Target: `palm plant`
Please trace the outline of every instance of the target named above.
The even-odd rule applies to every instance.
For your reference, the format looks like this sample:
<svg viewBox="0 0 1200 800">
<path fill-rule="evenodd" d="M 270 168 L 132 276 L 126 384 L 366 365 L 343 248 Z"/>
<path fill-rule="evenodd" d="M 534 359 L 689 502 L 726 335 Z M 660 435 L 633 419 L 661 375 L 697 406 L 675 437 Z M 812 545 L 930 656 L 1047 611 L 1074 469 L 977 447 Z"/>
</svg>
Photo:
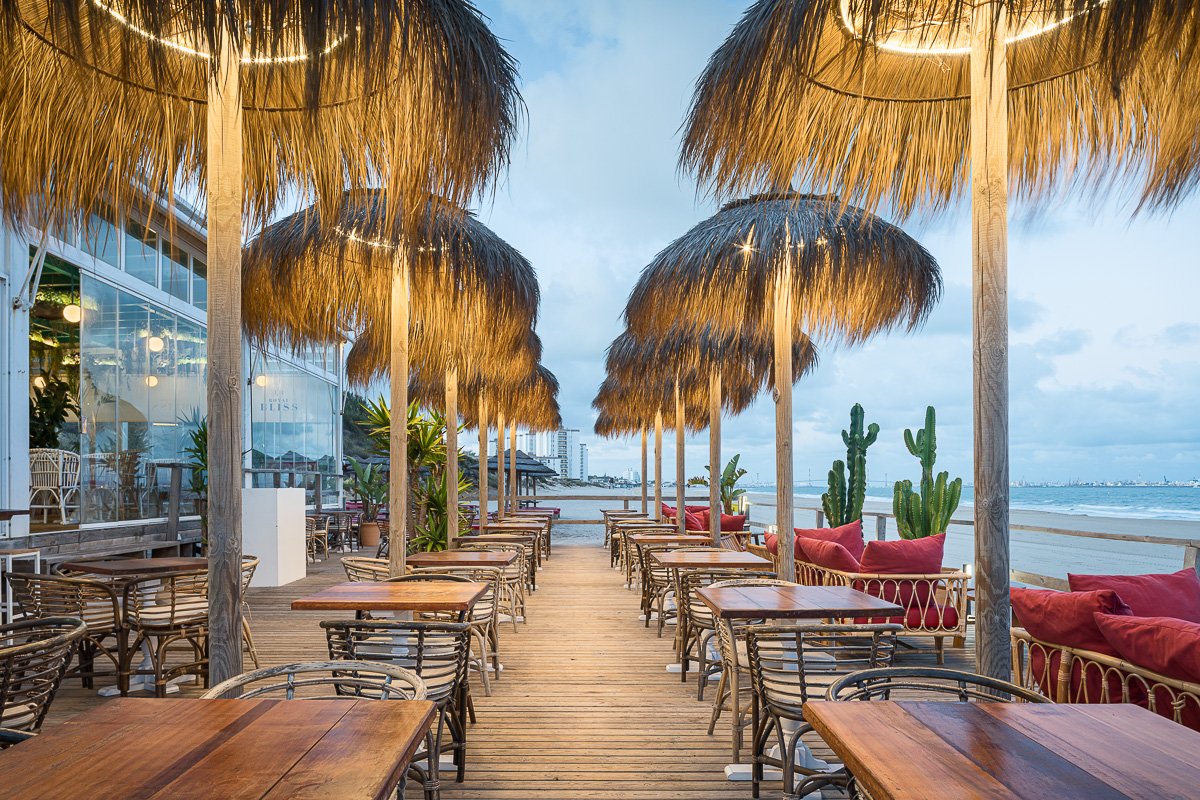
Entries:
<svg viewBox="0 0 1200 800">
<path fill-rule="evenodd" d="M 378 518 L 381 505 L 388 500 L 388 483 L 381 464 L 366 464 L 350 457 L 349 462 L 354 475 L 346 480 L 345 488 L 362 506 L 362 519 L 366 522 L 375 522 Z"/>
<path fill-rule="evenodd" d="M 190 490 L 196 497 L 196 507 L 200 516 L 202 541 L 207 543 L 207 530 L 208 518 L 206 505 L 208 484 L 208 421 L 206 416 L 202 417 L 195 413 L 192 420 L 183 420 L 188 429 L 186 434 L 187 442 L 182 450 L 188 457 L 191 468 L 189 475 Z"/>
<path fill-rule="evenodd" d="M 723 512 L 732 515 L 735 501 L 746 493 L 745 488 L 736 488 L 737 482 L 747 474 L 747 470 L 739 468 L 740 454 L 735 454 L 726 465 L 722 471 L 720 478 L 720 498 Z M 709 487 L 711 475 L 711 465 L 706 465 L 705 469 L 709 473 L 709 477 L 700 476 L 688 480 L 688 484 Z"/>
<path fill-rule="evenodd" d="M 34 448 L 58 448 L 60 431 L 70 413 L 79 413 L 79 405 L 68 381 L 53 375 L 44 376 L 43 386 L 34 385 L 29 401 L 29 416 L 30 446 Z"/>
</svg>

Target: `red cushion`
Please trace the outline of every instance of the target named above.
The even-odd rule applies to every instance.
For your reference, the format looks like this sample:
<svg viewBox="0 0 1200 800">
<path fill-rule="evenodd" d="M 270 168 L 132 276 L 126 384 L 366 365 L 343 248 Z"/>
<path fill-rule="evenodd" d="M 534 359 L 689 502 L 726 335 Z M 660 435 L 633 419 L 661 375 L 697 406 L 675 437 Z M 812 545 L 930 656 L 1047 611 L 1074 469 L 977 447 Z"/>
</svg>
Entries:
<svg viewBox="0 0 1200 800">
<path fill-rule="evenodd" d="M 676 514 L 676 508 L 665 503 L 661 503 L 661 511 L 663 516 L 674 517 Z"/>
<path fill-rule="evenodd" d="M 959 620 L 957 609 L 952 606 L 939 606 L 931 604 L 922 611 L 921 607 L 915 605 L 909 608 L 903 617 L 898 616 L 886 618 L 855 618 L 854 624 L 902 624 L 912 630 L 926 630 L 949 629 L 957 628 Z"/>
<path fill-rule="evenodd" d="M 862 572 L 870 574 L 933 574 L 941 571 L 945 537 L 945 533 L 916 539 L 904 539 L 885 541 L 871 541 L 865 547 L 861 560 Z"/>
<path fill-rule="evenodd" d="M 1200 624 L 1200 578 L 1193 569 L 1188 568 L 1175 573 L 1135 575 L 1084 575 L 1068 574 L 1068 580 L 1072 592 L 1092 591 L 1106 589 L 1114 590 L 1138 617 L 1172 617 Z"/>
<path fill-rule="evenodd" d="M 812 563 L 824 568 L 845 572 L 855 573 L 860 571 L 859 563 L 847 549 L 840 544 L 820 540 L 810 539 L 805 542 L 805 552 L 808 560 Z"/>
<path fill-rule="evenodd" d="M 1078 592 L 1013 588 L 1011 592 L 1012 605 L 1018 622 L 1034 637 L 1044 642 L 1093 651 L 1116 656 L 1115 651 L 1102 634 L 1094 619 L 1096 613 L 1130 616 L 1132 611 L 1113 590 Z"/>
<path fill-rule="evenodd" d="M 778 551 L 778 535 L 773 533 L 766 533 L 764 539 L 764 541 L 769 553 L 775 555 Z M 805 554 L 803 550 L 800 537 L 796 537 L 794 544 L 794 555 L 797 560 L 804 561 L 811 561 Z"/>
<path fill-rule="evenodd" d="M 707 521 L 697 514 L 685 511 L 684 515 L 685 523 L 685 529 L 691 531 L 708 531 Z"/>
<path fill-rule="evenodd" d="M 845 547 L 856 560 L 861 560 L 865 545 L 863 536 L 861 520 L 856 520 L 841 526 L 830 528 L 803 529 L 799 528 L 794 529 L 797 538 L 816 539 L 835 542 Z"/>
<path fill-rule="evenodd" d="M 1171 678 L 1200 683 L 1200 624 L 1165 616 L 1156 617 L 1122 616 L 1096 613 L 1093 618 L 1101 633 L 1119 657 L 1136 665 Z"/>
<path fill-rule="evenodd" d="M 729 515 L 722 513 L 720 517 L 720 530 L 723 532 L 734 532 L 745 530 L 746 515 Z"/>
<path fill-rule="evenodd" d="M 709 513 L 709 506 L 705 505 L 685 505 L 684 507 L 686 512 L 690 512 L 696 514 L 703 512 L 704 513 Z"/>
</svg>

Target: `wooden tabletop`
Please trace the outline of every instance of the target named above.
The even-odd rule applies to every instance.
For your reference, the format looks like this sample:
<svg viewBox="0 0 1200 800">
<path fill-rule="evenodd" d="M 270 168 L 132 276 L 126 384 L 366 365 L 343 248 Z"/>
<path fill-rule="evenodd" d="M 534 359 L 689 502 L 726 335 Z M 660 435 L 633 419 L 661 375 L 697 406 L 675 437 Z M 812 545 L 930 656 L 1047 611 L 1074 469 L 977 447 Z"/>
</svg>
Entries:
<svg viewBox="0 0 1200 800">
<path fill-rule="evenodd" d="M 636 544 L 645 545 L 679 543 L 701 545 L 711 545 L 712 541 L 711 537 L 707 535 L 687 535 L 663 533 L 643 533 L 641 534 L 628 534 L 628 538 Z"/>
<path fill-rule="evenodd" d="M 956 798 L 1090 800 L 1194 798 L 1200 783 L 1200 734 L 1132 704 L 1091 705 L 873 701 L 869 702 L 809 702 L 803 714 L 875 800 L 915 800 L 919 798 Z"/>
<path fill-rule="evenodd" d="M 407 581 L 403 582 L 347 582 L 334 585 L 312 595 L 294 600 L 291 605 L 292 610 L 385 611 L 451 611 L 466 612 L 487 592 L 488 584 L 479 582 L 439 581 Z"/>
<path fill-rule="evenodd" d="M 406 555 L 406 564 L 415 567 L 504 567 L 516 560 L 518 553 L 509 551 L 448 550 L 439 552 L 423 552 Z"/>
<path fill-rule="evenodd" d="M 114 576 L 161 575 L 207 569 L 209 559 L 202 557 L 165 557 L 157 558 L 118 559 L 74 562 L 61 564 L 62 569 Z"/>
<path fill-rule="evenodd" d="M 829 617 L 886 617 L 903 615 L 904 611 L 900 606 L 847 587 L 799 586 L 744 586 L 740 587 L 705 587 L 697 590 L 698 597 L 719 617 L 725 619 L 819 619 Z"/>
<path fill-rule="evenodd" d="M 651 553 L 651 557 L 663 566 L 673 568 L 704 568 L 708 567 L 721 568 L 771 568 L 771 561 L 747 552 L 721 549 L 712 551 L 687 551 L 681 552 L 670 550 Z"/>
<path fill-rule="evenodd" d="M 0 782 L 5 800 L 46 800 L 50 798 L 102 797 L 117 800 L 128 798 L 223 798 L 227 800 L 286 798 L 297 800 L 391 797 L 433 718 L 434 705 L 428 701 L 332 700 L 223 700 L 115 698 L 0 754 Z"/>
</svg>

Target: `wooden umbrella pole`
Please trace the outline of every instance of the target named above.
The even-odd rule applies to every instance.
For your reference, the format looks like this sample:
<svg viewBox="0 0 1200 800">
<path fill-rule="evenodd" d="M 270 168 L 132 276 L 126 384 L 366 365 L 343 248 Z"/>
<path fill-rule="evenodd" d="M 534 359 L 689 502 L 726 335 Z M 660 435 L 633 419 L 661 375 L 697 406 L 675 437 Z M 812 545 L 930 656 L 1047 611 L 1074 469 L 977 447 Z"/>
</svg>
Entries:
<svg viewBox="0 0 1200 800">
<path fill-rule="evenodd" d="M 709 412 L 710 416 L 709 429 L 709 455 L 710 465 L 709 472 L 710 532 L 714 546 L 720 543 L 721 519 L 720 497 L 721 457 L 721 375 L 719 370 L 713 370 L 710 376 L 709 399 Z"/>
<path fill-rule="evenodd" d="M 684 411 L 679 384 L 677 379 L 674 388 L 675 395 L 676 459 L 676 507 L 678 531 L 682 534 L 686 531 L 685 506 L 685 440 Z"/>
<path fill-rule="evenodd" d="M 516 446 L 517 426 L 515 419 L 510 422 L 510 428 L 509 441 L 510 445 L 509 474 L 510 510 L 515 512 L 519 507 L 517 496 L 517 450 Z"/>
<path fill-rule="evenodd" d="M 1008 397 L 1007 235 L 1008 158 L 1006 4 L 993 0 L 976 4 L 972 12 L 971 91 L 971 166 L 973 295 L 974 500 L 977 670 L 982 674 L 1007 680 L 1011 677 L 1010 655 Z"/>
<path fill-rule="evenodd" d="M 240 45 L 228 27 L 222 33 L 218 61 L 209 78 L 207 113 L 208 166 L 207 171 L 207 256 L 210 286 L 208 311 L 207 376 L 208 451 L 209 675 L 213 685 L 242 672 L 242 630 L 241 593 L 243 452 L 241 297 L 241 266 L 243 183 L 243 138 L 240 87 Z"/>
<path fill-rule="evenodd" d="M 790 580 L 795 580 L 794 542 L 793 457 L 792 434 L 792 366 L 791 356 L 793 328 L 790 265 L 789 259 L 787 269 L 776 278 L 774 316 L 775 401 L 776 409 L 776 511 L 779 577 Z"/>
<path fill-rule="evenodd" d="M 505 416 L 502 412 L 498 415 L 497 426 L 497 515 L 500 520 L 505 519 L 505 445 L 506 423 Z"/>
<path fill-rule="evenodd" d="M 408 410 L 410 281 L 407 255 L 403 247 L 397 247 L 393 260 L 390 305 L 391 339 L 390 364 L 390 390 L 391 422 L 389 432 L 389 574 L 394 577 L 405 574 L 408 518 L 408 433 L 407 428 Z"/>
<path fill-rule="evenodd" d="M 489 496 L 488 441 L 487 404 L 485 398 L 481 395 L 478 402 L 478 422 L 479 454 L 477 472 L 479 520 L 480 533 L 485 533 L 487 528 Z"/>
<path fill-rule="evenodd" d="M 647 442 L 648 438 L 648 433 L 646 428 L 642 426 L 641 433 L 641 468 L 640 472 L 641 484 L 641 512 L 644 516 L 647 512 L 648 498 L 647 472 L 648 464 Z"/>
<path fill-rule="evenodd" d="M 658 409 L 655 416 L 654 461 L 654 518 L 662 522 L 662 477 L 663 459 L 662 455 L 663 443 L 663 427 L 662 410 Z"/>
<path fill-rule="evenodd" d="M 451 549 L 455 547 L 460 528 L 458 501 L 459 466 L 458 461 L 458 372 L 456 367 L 452 366 L 445 371 L 446 457 L 447 537 L 447 547 Z"/>
</svg>

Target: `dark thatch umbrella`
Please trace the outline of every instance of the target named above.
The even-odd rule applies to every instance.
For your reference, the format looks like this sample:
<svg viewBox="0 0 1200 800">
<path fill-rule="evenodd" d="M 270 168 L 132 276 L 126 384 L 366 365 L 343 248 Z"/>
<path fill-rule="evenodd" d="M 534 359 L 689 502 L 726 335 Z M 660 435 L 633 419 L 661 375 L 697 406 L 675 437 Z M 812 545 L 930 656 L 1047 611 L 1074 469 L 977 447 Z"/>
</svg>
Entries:
<svg viewBox="0 0 1200 800">
<path fill-rule="evenodd" d="M 760 0 L 750 8 L 701 75 L 685 129 L 681 163 L 720 193 L 740 193 L 799 179 L 804 186 L 834 188 L 871 209 L 884 204 L 902 215 L 946 207 L 970 191 L 973 221 L 974 474 L 977 605 L 976 658 L 981 673 L 1004 678 L 1009 672 L 1007 205 L 1010 181 L 1019 195 L 1048 202 L 1069 191 L 1136 197 L 1138 208 L 1170 208 L 1200 181 L 1200 104 L 1178 102 L 1200 93 L 1200 71 L 1193 68 L 1200 43 L 1200 12 L 1195 3 L 1170 0 L 981 0 L 933 0 L 848 3 L 837 0 Z"/>
<path fill-rule="evenodd" d="M 217 683 L 241 672 L 242 340 L 240 330 L 240 255 L 245 210 L 263 222 L 277 201 L 293 191 L 334 207 L 347 186 L 383 185 L 396 197 L 423 197 L 429 190 L 461 202 L 476 194 L 506 163 L 521 110 L 514 63 L 471 5 L 450 0 L 380 3 L 363 0 L 225 0 L 5 0 L 0 3 L 0 199 L 9 222 L 48 229 L 104 202 L 120 217 L 131 211 L 149 212 L 155 206 L 139 197 L 138 188 L 171 201 L 177 185 L 203 185 L 207 191 L 209 518 L 211 680 Z M 413 222 L 423 211 L 423 201 L 395 211 Z"/>
<path fill-rule="evenodd" d="M 775 371 L 783 377 L 775 390 L 777 463 L 776 467 L 777 525 L 781 539 L 781 568 L 786 576 L 793 570 L 792 540 L 794 523 L 791 386 L 795 344 L 808 334 L 855 343 L 895 327 L 912 329 L 921 323 L 941 295 L 941 275 L 934 258 L 903 230 L 857 208 L 844 206 L 836 197 L 788 193 L 761 195 L 730 203 L 659 253 L 643 273 L 631 294 L 626 313 L 631 331 L 644 337 L 671 330 L 679 319 L 690 319 L 719 334 L 742 333 L 754 339 L 775 343 Z M 793 359 L 783 358 L 791 345 Z"/>
<path fill-rule="evenodd" d="M 661 412 L 656 411 L 643 402 L 634 401 L 627 396 L 628 390 L 624 384 L 609 375 L 602 383 L 592 404 L 598 413 L 594 426 L 595 433 L 605 438 L 612 438 L 640 435 L 641 455 L 641 514 L 648 515 L 648 440 L 650 427 L 655 429 L 655 457 L 656 463 L 655 486 L 655 507 L 659 509 L 661 502 L 661 489 L 660 485 L 662 430 Z"/>
<path fill-rule="evenodd" d="M 307 208 L 269 226 L 246 248 L 244 321 L 251 333 L 261 339 L 283 341 L 337 341 L 352 331 L 356 338 L 346 365 L 351 380 L 362 385 L 385 374 L 409 376 L 415 364 L 427 380 L 435 374 L 444 389 L 448 452 L 457 452 L 458 381 L 526 375 L 536 361 L 527 342 L 540 298 L 535 274 L 527 259 L 466 211 L 427 195 L 426 226 L 416 235 L 408 235 L 387 211 L 387 197 L 378 191 L 351 192 L 336 217 L 325 219 L 319 208 Z M 393 425 L 391 451 L 391 497 L 407 498 L 407 431 L 404 425 Z M 406 518 L 401 514 L 390 530 L 389 558 L 393 572 L 402 573 L 405 558 Z M 391 381 L 391 407 L 398 411 L 408 407 L 407 379 Z M 448 500 L 457 508 L 457 464 L 452 458 L 447 464 Z"/>
</svg>

